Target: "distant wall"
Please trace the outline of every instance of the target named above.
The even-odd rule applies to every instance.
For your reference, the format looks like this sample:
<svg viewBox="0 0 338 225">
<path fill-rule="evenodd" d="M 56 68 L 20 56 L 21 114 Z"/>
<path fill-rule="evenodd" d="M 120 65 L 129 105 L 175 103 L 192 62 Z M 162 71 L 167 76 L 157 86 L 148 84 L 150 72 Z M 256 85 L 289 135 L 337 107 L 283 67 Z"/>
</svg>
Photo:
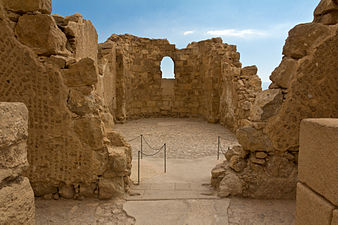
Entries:
<svg viewBox="0 0 338 225">
<path fill-rule="evenodd" d="M 298 169 L 299 173 L 299 181 L 297 187 L 297 202 L 296 225 L 338 225 L 338 137 L 338 119 L 306 119 L 301 122 L 300 135 L 299 165 Z"/>
<path fill-rule="evenodd" d="M 143 117 L 165 116 L 180 117 L 202 117 L 211 122 L 220 122 L 235 129 L 239 126 L 241 119 L 247 118 L 250 105 L 254 100 L 255 96 L 261 89 L 256 67 L 251 69 L 242 68 L 239 59 L 239 54 L 236 50 L 236 46 L 225 44 L 218 38 L 189 44 L 186 49 L 177 49 L 165 39 L 155 39 L 141 38 L 130 35 L 112 35 L 106 42 L 100 45 L 100 51 L 105 52 L 111 51 L 116 52 L 116 87 L 112 86 L 116 95 L 116 107 L 114 111 L 117 121 L 121 121 Z M 160 68 L 161 60 L 166 56 L 171 57 L 174 62 L 175 80 L 163 79 Z M 238 117 L 236 113 L 244 111 L 242 109 L 247 112 Z M 238 85 L 238 79 L 242 81 Z M 227 113 L 232 110 L 232 113 Z"/>
</svg>

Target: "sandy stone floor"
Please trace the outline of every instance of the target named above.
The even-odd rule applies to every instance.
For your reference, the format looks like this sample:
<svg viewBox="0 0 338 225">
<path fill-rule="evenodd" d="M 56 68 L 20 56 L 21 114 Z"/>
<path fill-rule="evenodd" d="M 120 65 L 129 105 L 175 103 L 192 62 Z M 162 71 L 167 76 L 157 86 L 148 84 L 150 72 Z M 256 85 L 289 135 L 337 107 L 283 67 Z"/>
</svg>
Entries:
<svg viewBox="0 0 338 225">
<path fill-rule="evenodd" d="M 217 137 L 221 135 L 221 144 L 225 150 L 230 145 L 238 143 L 234 134 L 226 128 L 218 124 L 212 124 L 200 119 L 160 118 L 153 118 L 149 119 L 144 119 L 129 121 L 124 124 L 117 124 L 114 129 L 118 131 L 128 140 L 134 140 L 129 142 L 132 146 L 133 156 L 137 157 L 137 151 L 140 150 L 140 138 L 135 138 L 142 134 L 151 147 L 158 148 L 166 142 L 167 148 L 167 154 L 168 158 L 183 159 L 194 159 L 209 156 L 217 156 Z M 150 154 L 157 151 L 152 150 L 143 140 L 143 152 Z M 160 153 L 154 157 L 163 157 Z"/>
</svg>

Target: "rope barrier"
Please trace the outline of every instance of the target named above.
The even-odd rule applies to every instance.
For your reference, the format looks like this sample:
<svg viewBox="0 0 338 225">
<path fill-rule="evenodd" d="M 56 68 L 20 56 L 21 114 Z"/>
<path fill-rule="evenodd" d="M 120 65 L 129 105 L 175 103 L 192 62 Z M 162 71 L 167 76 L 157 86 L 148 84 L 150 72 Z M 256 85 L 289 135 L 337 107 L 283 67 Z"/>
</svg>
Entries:
<svg viewBox="0 0 338 225">
<path fill-rule="evenodd" d="M 141 136 L 138 136 L 130 140 L 127 140 L 127 142 L 131 142 L 139 138 Z"/>
<path fill-rule="evenodd" d="M 164 145 L 154 153 L 152 154 L 147 154 L 143 152 L 141 153 L 144 155 L 150 157 L 157 155 L 160 151 L 161 152 L 165 145 Z"/>
<path fill-rule="evenodd" d="M 150 149 L 151 148 L 153 150 L 159 150 L 163 148 L 163 146 L 162 146 L 158 148 L 151 147 L 151 146 L 148 141 L 143 137 L 145 136 L 142 136 L 143 139 Z"/>
</svg>

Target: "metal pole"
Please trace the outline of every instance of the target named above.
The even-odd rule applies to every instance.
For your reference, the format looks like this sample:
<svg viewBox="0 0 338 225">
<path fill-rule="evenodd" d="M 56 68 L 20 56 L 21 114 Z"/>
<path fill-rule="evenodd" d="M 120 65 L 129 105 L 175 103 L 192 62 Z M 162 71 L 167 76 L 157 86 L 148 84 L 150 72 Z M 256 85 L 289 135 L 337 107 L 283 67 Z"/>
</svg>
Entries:
<svg viewBox="0 0 338 225">
<path fill-rule="evenodd" d="M 217 160 L 219 160 L 220 144 L 220 136 L 218 136 L 218 145 L 217 156 Z"/>
<path fill-rule="evenodd" d="M 166 164 L 166 142 L 164 145 L 164 173 L 168 172 L 167 171 Z"/>
<path fill-rule="evenodd" d="M 140 183 L 140 159 L 141 153 L 142 152 L 138 151 L 138 186 Z"/>
<path fill-rule="evenodd" d="M 143 157 L 143 136 L 141 133 L 141 147 L 140 145 L 141 151 L 141 160 Z"/>
</svg>

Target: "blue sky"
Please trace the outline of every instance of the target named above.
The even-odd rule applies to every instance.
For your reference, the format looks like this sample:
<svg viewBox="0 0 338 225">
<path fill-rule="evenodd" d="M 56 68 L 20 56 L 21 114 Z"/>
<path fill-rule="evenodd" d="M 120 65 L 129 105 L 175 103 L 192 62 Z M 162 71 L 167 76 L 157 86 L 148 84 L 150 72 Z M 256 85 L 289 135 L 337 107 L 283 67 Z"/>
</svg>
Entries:
<svg viewBox="0 0 338 225">
<path fill-rule="evenodd" d="M 235 44 L 241 55 L 242 66 L 257 65 L 259 75 L 263 82 L 269 81 L 269 76 L 275 67 L 280 63 L 282 55 L 282 49 L 289 30 L 297 24 L 312 21 L 314 9 L 320 0 L 142 0 L 58 0 L 53 0 L 53 13 L 57 13 L 63 16 L 69 15 L 79 12 L 87 19 L 91 20 L 96 28 L 99 35 L 99 42 L 103 42 L 113 33 L 122 34 L 127 33 L 142 37 L 157 38 L 166 38 L 178 48 L 184 48 L 189 42 L 203 40 L 215 37 L 221 37 L 225 43 Z"/>
</svg>

